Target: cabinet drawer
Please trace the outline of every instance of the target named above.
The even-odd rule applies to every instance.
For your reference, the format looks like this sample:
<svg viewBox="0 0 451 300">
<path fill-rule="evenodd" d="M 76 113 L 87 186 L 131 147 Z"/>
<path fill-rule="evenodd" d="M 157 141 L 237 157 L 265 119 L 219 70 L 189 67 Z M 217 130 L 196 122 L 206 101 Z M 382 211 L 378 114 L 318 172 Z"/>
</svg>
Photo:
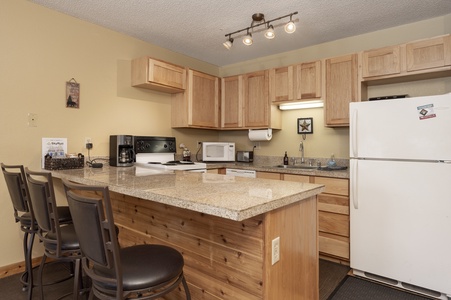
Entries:
<svg viewBox="0 0 451 300">
<path fill-rule="evenodd" d="M 346 215 L 349 215 L 349 197 L 333 195 L 329 194 L 322 193 L 318 195 L 318 210 L 328 212 Z"/>
<path fill-rule="evenodd" d="M 279 173 L 263 172 L 259 171 L 255 173 L 257 178 L 272 179 L 277 180 L 281 180 L 281 174 Z"/>
<path fill-rule="evenodd" d="M 350 255 L 349 246 L 349 238 L 337 236 L 332 235 L 320 232 L 319 237 L 319 249 L 320 253 L 334 256 L 349 260 Z"/>
<path fill-rule="evenodd" d="M 315 177 L 314 179 L 314 183 L 320 184 L 324 184 L 325 186 L 325 193 L 335 194 L 340 195 L 348 196 L 349 195 L 349 191 L 348 186 L 349 186 L 348 179 L 333 178 L 323 177 Z"/>
<path fill-rule="evenodd" d="M 319 228 L 320 232 L 325 232 L 333 234 L 337 234 L 342 236 L 349 237 L 349 216 L 345 215 L 332 213 L 328 212 L 318 211 L 319 224 Z"/>
<path fill-rule="evenodd" d="M 283 180 L 288 181 L 301 182 L 305 183 L 309 183 L 310 181 L 310 176 L 302 175 L 287 174 L 283 174 Z"/>
</svg>

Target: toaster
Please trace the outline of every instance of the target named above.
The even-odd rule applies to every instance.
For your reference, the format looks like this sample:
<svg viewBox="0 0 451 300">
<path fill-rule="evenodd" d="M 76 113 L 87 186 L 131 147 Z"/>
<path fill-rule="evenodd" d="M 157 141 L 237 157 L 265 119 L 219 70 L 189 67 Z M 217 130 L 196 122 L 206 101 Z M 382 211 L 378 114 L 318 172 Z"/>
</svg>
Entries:
<svg viewBox="0 0 451 300">
<path fill-rule="evenodd" d="M 237 151 L 236 156 L 236 161 L 239 162 L 253 162 L 253 151 Z"/>
</svg>

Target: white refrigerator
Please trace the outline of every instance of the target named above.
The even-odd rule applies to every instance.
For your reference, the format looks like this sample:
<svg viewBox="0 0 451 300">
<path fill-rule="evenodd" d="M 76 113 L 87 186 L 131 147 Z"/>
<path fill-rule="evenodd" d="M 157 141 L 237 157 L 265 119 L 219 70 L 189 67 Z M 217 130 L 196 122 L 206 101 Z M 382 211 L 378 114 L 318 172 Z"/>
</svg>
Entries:
<svg viewBox="0 0 451 300">
<path fill-rule="evenodd" d="M 444 95 L 377 101 L 350 103 L 350 264 L 355 274 L 377 279 L 405 288 L 414 290 L 441 299 L 451 298 L 451 94 Z"/>
</svg>

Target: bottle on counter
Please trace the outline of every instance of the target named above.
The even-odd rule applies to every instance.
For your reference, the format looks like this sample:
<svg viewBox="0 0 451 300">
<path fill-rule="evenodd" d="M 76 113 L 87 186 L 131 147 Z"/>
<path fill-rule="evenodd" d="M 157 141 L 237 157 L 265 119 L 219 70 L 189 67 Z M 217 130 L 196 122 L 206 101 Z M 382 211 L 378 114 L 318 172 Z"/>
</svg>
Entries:
<svg viewBox="0 0 451 300">
<path fill-rule="evenodd" d="M 283 163 L 284 165 L 288 165 L 289 163 L 288 156 L 287 155 L 287 151 L 285 151 L 285 154 L 283 159 Z"/>
</svg>

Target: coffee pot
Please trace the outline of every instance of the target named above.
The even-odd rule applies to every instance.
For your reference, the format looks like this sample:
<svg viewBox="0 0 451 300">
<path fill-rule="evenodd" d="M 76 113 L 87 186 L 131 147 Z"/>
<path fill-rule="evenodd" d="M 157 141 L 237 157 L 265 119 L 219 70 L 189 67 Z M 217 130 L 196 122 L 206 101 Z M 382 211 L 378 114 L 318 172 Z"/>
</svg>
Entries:
<svg viewBox="0 0 451 300">
<path fill-rule="evenodd" d="M 134 152 L 133 139 L 132 135 L 111 135 L 110 138 L 110 166 L 126 167 L 133 166 L 135 158 Z"/>
</svg>

